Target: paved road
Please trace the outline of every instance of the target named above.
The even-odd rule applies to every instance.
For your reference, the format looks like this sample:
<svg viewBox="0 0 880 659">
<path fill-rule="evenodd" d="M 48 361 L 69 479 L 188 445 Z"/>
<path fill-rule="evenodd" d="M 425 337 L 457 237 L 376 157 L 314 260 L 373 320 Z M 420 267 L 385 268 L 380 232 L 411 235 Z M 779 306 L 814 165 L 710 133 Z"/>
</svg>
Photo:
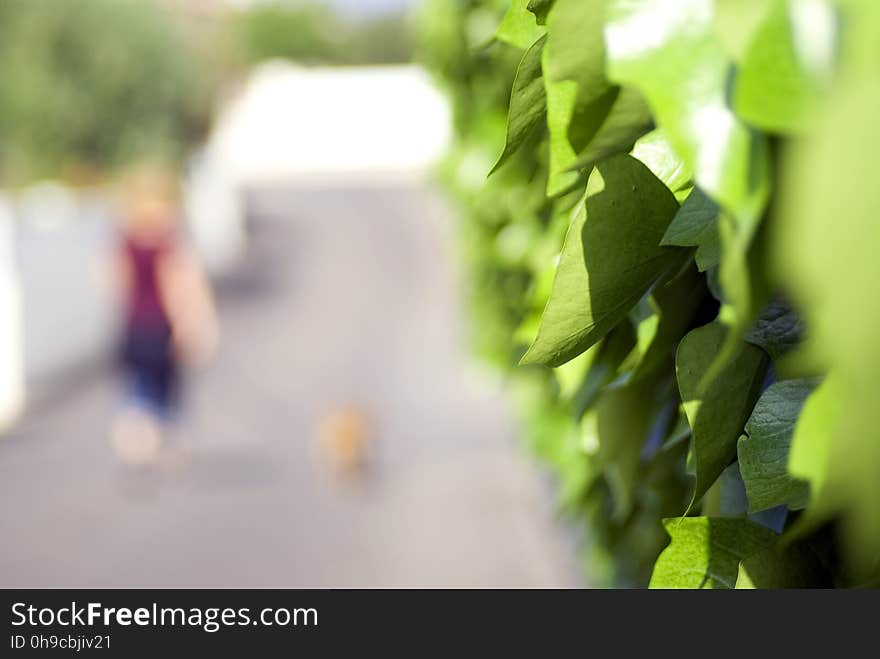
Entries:
<svg viewBox="0 0 880 659">
<path fill-rule="evenodd" d="M 512 422 L 498 389 L 465 359 L 457 317 L 456 288 L 449 262 L 444 209 L 431 194 L 414 185 L 270 190 L 253 196 L 254 246 L 247 269 L 221 287 L 222 350 L 216 361 L 192 383 L 185 430 L 195 444 L 191 469 L 133 479 L 116 464 L 106 442 L 106 428 L 116 389 L 108 376 L 83 377 L 61 397 L 33 412 L 15 433 L 0 442 L 0 586 L 578 586 L 570 542 L 553 519 L 550 488 L 518 450 Z M 363 478 L 344 482 L 330 477 L 313 459 L 314 426 L 324 410 L 347 401 L 361 405 L 373 418 L 377 431 L 376 456 Z"/>
</svg>

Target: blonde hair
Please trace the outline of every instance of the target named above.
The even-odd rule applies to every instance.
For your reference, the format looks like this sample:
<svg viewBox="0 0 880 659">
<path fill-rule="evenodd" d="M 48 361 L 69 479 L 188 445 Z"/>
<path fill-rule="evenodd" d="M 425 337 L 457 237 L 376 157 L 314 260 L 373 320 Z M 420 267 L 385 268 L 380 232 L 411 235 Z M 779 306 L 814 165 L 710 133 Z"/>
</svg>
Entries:
<svg viewBox="0 0 880 659">
<path fill-rule="evenodd" d="M 176 215 L 175 210 L 179 203 L 181 196 L 180 181 L 173 168 L 154 162 L 141 162 L 127 169 L 120 178 L 117 188 L 117 193 L 120 210 L 126 223 L 143 227 L 150 225 L 166 225 L 174 223 Z"/>
</svg>

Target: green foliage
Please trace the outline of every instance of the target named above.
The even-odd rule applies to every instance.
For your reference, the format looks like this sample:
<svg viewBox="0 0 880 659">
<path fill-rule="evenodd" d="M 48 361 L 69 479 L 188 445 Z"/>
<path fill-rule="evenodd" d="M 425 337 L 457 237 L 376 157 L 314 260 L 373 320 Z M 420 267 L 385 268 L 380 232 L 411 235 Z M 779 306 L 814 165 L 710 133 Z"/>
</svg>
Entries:
<svg viewBox="0 0 880 659">
<path fill-rule="evenodd" d="M 748 437 L 741 437 L 738 444 L 738 462 L 746 488 L 749 504 L 749 512 L 756 512 L 785 504 L 791 509 L 800 509 L 806 505 L 809 493 L 806 483 L 792 477 L 787 469 L 791 439 L 795 424 L 807 397 L 816 385 L 814 381 L 801 379 L 777 382 L 765 391 L 755 406 L 745 428 Z"/>
<path fill-rule="evenodd" d="M 176 24 L 151 3 L 132 0 L 83 0 L 74 3 L 49 0 L 4 0 L 0 5 L 0 174 L 8 184 L 43 176 L 57 176 L 80 168 L 106 170 L 140 157 L 175 158 L 201 134 L 207 124 L 210 77 L 203 74 L 196 52 L 187 45 Z"/>
<path fill-rule="evenodd" d="M 650 583 L 651 588 L 723 588 L 730 589 L 736 587 L 740 563 L 774 544 L 776 536 L 773 532 L 759 525 L 744 519 L 703 517 L 689 517 L 680 519 L 665 520 L 665 527 L 671 538 L 671 544 L 658 558 Z"/>
<path fill-rule="evenodd" d="M 760 388 L 765 376 L 768 357 L 761 349 L 742 343 L 720 373 L 706 385 L 705 376 L 724 345 L 727 329 L 718 323 L 713 323 L 689 332 L 681 341 L 676 354 L 676 372 L 682 403 L 693 435 L 693 458 L 695 473 L 694 501 L 698 501 L 718 478 L 736 454 L 737 441 L 760 393 Z"/>
<path fill-rule="evenodd" d="M 705 0 L 430 0 L 425 8 L 422 57 L 450 90 L 458 136 L 443 173 L 462 210 L 461 237 L 471 284 L 475 344 L 509 377 L 532 450 L 556 471 L 563 511 L 586 526 L 587 567 L 591 582 L 679 587 L 767 588 L 869 584 L 880 566 L 880 408 L 875 404 L 880 328 L 880 262 L 870 253 L 879 242 L 880 188 L 871 182 L 880 133 L 872 115 L 880 105 L 880 12 L 870 0 L 751 1 Z M 493 44 L 476 37 L 489 16 L 498 27 Z"/>
<path fill-rule="evenodd" d="M 573 216 L 561 255 L 552 292 L 543 315 L 537 338 L 523 358 L 522 363 L 559 366 L 591 347 L 624 319 L 632 308 L 662 275 L 680 261 L 677 249 L 661 247 L 658 243 L 678 207 L 673 195 L 641 162 L 626 154 L 605 159 L 595 167 L 587 186 L 585 198 Z M 608 244 L 620 245 L 620 249 L 608 250 L 601 247 Z"/>
<path fill-rule="evenodd" d="M 286 59 L 308 64 L 355 65 L 399 63 L 411 61 L 413 48 L 412 31 L 405 15 L 393 13 L 355 22 L 337 14 L 332 8 L 313 0 L 299 3 L 270 2 L 258 4 L 233 16 L 231 28 L 246 60 L 251 63 L 272 59 Z"/>
</svg>

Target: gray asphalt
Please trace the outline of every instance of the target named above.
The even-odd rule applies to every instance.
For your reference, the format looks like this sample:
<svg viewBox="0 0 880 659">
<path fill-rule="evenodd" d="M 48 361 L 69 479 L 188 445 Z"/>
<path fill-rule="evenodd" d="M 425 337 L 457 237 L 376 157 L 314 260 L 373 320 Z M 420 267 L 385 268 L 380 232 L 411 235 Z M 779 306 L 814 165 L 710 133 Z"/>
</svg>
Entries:
<svg viewBox="0 0 880 659">
<path fill-rule="evenodd" d="M 223 345 L 213 365 L 191 377 L 183 432 L 193 444 L 193 464 L 184 471 L 162 470 L 134 477 L 117 464 L 107 444 L 107 427 L 118 388 L 110 376 L 85 373 L 26 417 L 19 428 L 0 442 L 0 586 L 280 586 L 580 586 L 569 534 L 554 520 L 551 485 L 520 451 L 512 418 L 497 384 L 466 357 L 450 246 L 448 213 L 433 194 L 417 185 L 288 188 L 251 194 L 252 250 L 243 271 L 219 285 Z M 313 436 L 322 412 L 350 402 L 365 409 L 376 425 L 375 451 L 363 476 L 349 480 L 334 478 L 315 460 Z"/>
</svg>

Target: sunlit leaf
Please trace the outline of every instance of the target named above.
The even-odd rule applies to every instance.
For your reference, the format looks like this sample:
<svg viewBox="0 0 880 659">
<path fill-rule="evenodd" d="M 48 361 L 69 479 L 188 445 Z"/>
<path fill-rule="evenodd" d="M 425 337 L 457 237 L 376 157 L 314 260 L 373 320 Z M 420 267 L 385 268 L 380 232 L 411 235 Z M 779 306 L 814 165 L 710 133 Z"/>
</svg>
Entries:
<svg viewBox="0 0 880 659">
<path fill-rule="evenodd" d="M 736 585 L 740 562 L 770 546 L 776 541 L 777 536 L 770 530 L 744 519 L 700 517 L 664 519 L 664 526 L 671 539 L 671 543 L 658 558 L 651 578 L 650 587 L 662 589 L 679 588 L 694 589 L 709 588 L 732 589 Z"/>
<path fill-rule="evenodd" d="M 545 29 L 537 24 L 535 15 L 528 10 L 529 0 L 512 0 L 503 20 L 496 33 L 496 38 L 504 42 L 524 50 L 530 47 L 540 37 L 545 33 Z"/>
<path fill-rule="evenodd" d="M 516 152 L 534 130 L 544 121 L 546 114 L 546 97 L 542 74 L 541 60 L 546 37 L 540 37 L 524 54 L 517 71 L 510 99 L 507 134 L 504 150 L 490 173 L 494 173 L 500 167 Z"/>
<path fill-rule="evenodd" d="M 676 153 L 664 131 L 657 128 L 636 141 L 631 154 L 643 163 L 676 195 L 690 186 L 693 177 L 693 173 L 688 164 Z"/>
<path fill-rule="evenodd" d="M 554 366 L 564 363 L 590 347 L 628 315 L 630 309 L 679 258 L 680 250 L 659 246 L 659 242 L 678 206 L 672 194 L 642 163 L 627 155 L 613 157 L 599 164 L 590 176 L 584 201 L 573 216 L 559 264 L 551 296 L 543 315 L 538 337 L 523 359 L 523 363 L 539 363 Z"/>
<path fill-rule="evenodd" d="M 876 514 L 880 491 L 880 413 L 876 395 L 880 358 L 876 343 L 880 332 L 880 296 L 873 293 L 880 287 L 880 263 L 875 250 L 880 241 L 880 225 L 877 221 L 880 193 L 874 174 L 876 153 L 880 152 L 880 126 L 875 117 L 880 103 L 880 77 L 874 64 L 862 59 L 862 52 L 876 54 L 878 47 L 876 36 L 880 30 L 880 11 L 850 25 L 851 40 L 846 62 L 847 72 L 830 98 L 827 111 L 816 123 L 816 132 L 788 153 L 786 174 L 782 182 L 780 223 L 775 244 L 779 275 L 806 316 L 813 348 L 830 368 L 836 381 L 838 408 L 830 439 L 827 472 L 814 505 L 826 511 L 841 511 L 850 554 L 863 570 L 876 563 L 880 550 L 880 515 Z M 801 432 L 797 429 L 793 451 L 799 447 Z"/>
<path fill-rule="evenodd" d="M 743 232 L 751 234 L 764 206 L 768 193 L 766 141 L 740 122 L 726 104 L 726 93 L 731 62 L 714 31 L 712 0 L 607 0 L 605 39 L 609 78 L 616 82 L 633 85 L 645 95 L 659 124 L 663 126 L 673 147 L 690 166 L 700 187 L 735 216 Z"/>
<path fill-rule="evenodd" d="M 835 23 L 830 4 L 821 0 L 808 0 L 804 1 L 774 0 L 770 11 L 757 29 L 742 59 L 737 73 L 734 96 L 734 106 L 738 114 L 746 121 L 765 130 L 785 133 L 803 130 L 815 108 L 820 90 L 819 79 L 822 73 L 831 74 L 835 44 Z M 817 20 L 816 11 L 825 13 L 824 20 Z M 805 11 L 810 12 L 798 20 Z"/>
</svg>

